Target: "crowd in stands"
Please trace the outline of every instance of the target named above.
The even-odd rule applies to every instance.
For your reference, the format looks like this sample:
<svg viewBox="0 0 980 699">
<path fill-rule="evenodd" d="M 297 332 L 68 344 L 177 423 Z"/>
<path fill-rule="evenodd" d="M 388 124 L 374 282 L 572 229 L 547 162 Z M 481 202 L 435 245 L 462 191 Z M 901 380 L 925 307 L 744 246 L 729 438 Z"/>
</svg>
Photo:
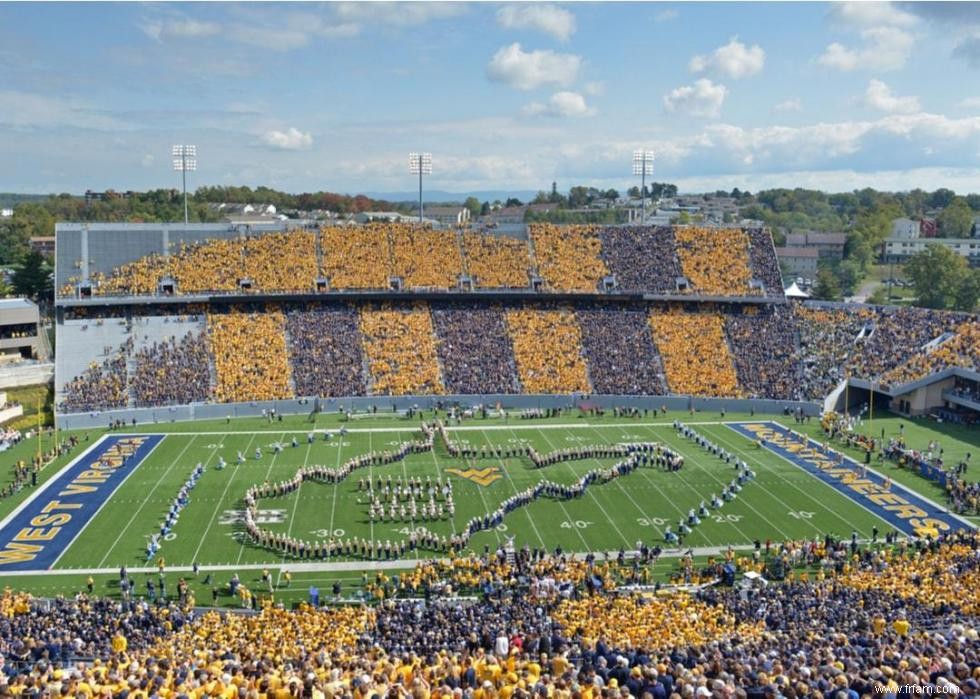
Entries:
<svg viewBox="0 0 980 699">
<path fill-rule="evenodd" d="M 358 227 L 324 227 L 320 233 L 320 244 L 322 256 L 322 274 L 328 278 L 331 289 L 388 289 L 391 265 L 391 254 L 390 243 L 386 226 L 372 224 Z"/>
<path fill-rule="evenodd" d="M 286 326 L 289 342 L 289 352 L 297 396 L 343 397 L 365 394 L 365 388 L 362 346 L 357 311 L 351 306 L 312 306 L 289 310 L 286 314 Z"/>
<path fill-rule="evenodd" d="M 175 404 L 192 400 L 245 401 L 289 396 L 402 395 L 417 393 L 569 393 L 656 394 L 793 399 L 822 398 L 848 376 L 873 380 L 885 387 L 909 381 L 952 366 L 975 368 L 980 360 L 980 325 L 975 317 L 920 308 L 820 307 L 812 305 L 666 306 L 659 304 L 578 302 L 576 308 L 545 305 L 427 302 L 375 308 L 360 302 L 349 306 L 278 304 L 225 313 L 219 308 L 209 313 L 208 343 L 194 338 L 176 339 L 136 352 L 132 337 L 117 348 L 108 347 L 87 370 L 65 383 L 60 408 L 71 413 L 125 407 L 131 398 L 139 405 Z M 216 370 L 216 379 L 204 378 L 211 360 Z M 651 314 L 647 328 L 639 322 L 643 313 Z M 138 319 L 138 308 L 125 307 Z M 216 380 L 217 393 L 207 387 Z"/>
<path fill-rule="evenodd" d="M 60 409 L 66 412 L 85 412 L 124 407 L 128 401 L 128 393 L 127 362 L 133 346 L 133 340 L 131 336 L 117 351 L 109 347 L 108 356 L 103 362 L 92 362 L 81 375 L 73 378 L 64 384 L 63 389 L 64 396 L 60 404 Z"/>
<path fill-rule="evenodd" d="M 554 291 L 590 293 L 596 292 L 603 277 L 610 273 L 600 256 L 602 243 L 597 226 L 558 226 L 551 224 L 532 224 L 529 229 L 539 273 L 548 289 Z"/>
<path fill-rule="evenodd" d="M 980 322 L 974 320 L 961 323 L 952 337 L 930 351 L 913 355 L 907 362 L 885 373 L 882 378 L 883 385 L 899 385 L 913 381 L 932 373 L 955 367 L 966 368 L 976 370 L 980 365 Z"/>
<path fill-rule="evenodd" d="M 615 275 L 618 290 L 631 292 L 668 293 L 676 292 L 676 279 L 682 275 L 675 250 L 674 231 L 668 227 L 607 227 L 600 230 L 601 248 L 601 258 L 610 272 Z"/>
<path fill-rule="evenodd" d="M 458 278 L 463 269 L 462 258 L 457 235 L 455 231 L 434 230 L 410 225 L 401 224 L 388 227 L 392 243 L 393 276 L 401 277 L 404 287 L 414 288 L 454 289 L 458 284 Z"/>
<path fill-rule="evenodd" d="M 271 292 L 311 290 L 317 273 L 314 233 L 305 230 L 256 235 L 245 238 L 217 238 L 190 244 L 182 242 L 176 252 L 167 256 L 155 253 L 122 265 L 108 274 L 93 273 L 93 293 L 97 295 L 119 295 L 123 294 L 146 295 L 156 293 L 161 280 L 170 278 L 177 284 L 177 293 L 216 292 L 233 292 L 239 290 L 239 279 L 250 279 L 253 290 Z"/>
<path fill-rule="evenodd" d="M 238 275 L 251 281 L 253 290 L 270 291 L 311 291 L 314 287 L 314 281 L 318 274 L 315 235 L 312 231 L 295 230 L 285 233 L 272 233 L 256 236 L 246 239 L 242 252 L 243 272 Z"/>
<path fill-rule="evenodd" d="M 503 308 L 492 306 L 473 308 L 454 306 L 432 306 L 433 326 L 438 339 L 437 352 L 443 367 L 446 391 L 451 394 L 510 393 L 519 392 L 515 359 L 509 337 Z"/>
<path fill-rule="evenodd" d="M 969 339 L 976 336 L 977 321 L 958 314 L 914 307 L 892 308 L 870 307 L 842 308 L 816 308 L 798 305 L 796 312 L 800 338 L 800 354 L 804 375 L 804 394 L 808 396 L 823 396 L 842 380 L 850 376 L 880 381 L 884 384 L 900 383 L 928 373 L 930 366 L 942 367 L 947 360 L 960 367 L 969 364 Z M 945 333 L 954 333 L 962 325 L 961 340 L 948 342 L 950 352 L 937 350 L 927 354 L 922 348 Z M 902 367 L 911 360 L 909 369 Z"/>
<path fill-rule="evenodd" d="M 581 353 L 581 332 L 574 313 L 570 308 L 547 310 L 524 308 L 507 311 L 507 323 L 523 392 L 528 393 L 591 393 L 586 365 Z"/>
<path fill-rule="evenodd" d="M 205 333 L 189 331 L 181 338 L 172 337 L 139 350 L 135 354 L 135 365 L 130 383 L 137 406 L 149 406 L 183 404 L 206 401 L 211 394 L 210 384 L 209 353 Z"/>
<path fill-rule="evenodd" d="M 533 224 L 528 227 L 531 245 L 524 239 L 466 231 L 440 230 L 402 223 L 371 223 L 361 226 L 326 226 L 319 231 L 295 230 L 178 243 L 170 254 L 151 253 L 106 272 L 91 273 L 94 295 L 151 295 L 163 292 L 159 283 L 172 278 L 176 294 L 241 292 L 240 279 L 251 281 L 250 293 L 312 292 L 315 278 L 327 277 L 331 289 L 388 289 L 390 276 L 402 277 L 404 288 L 456 288 L 459 274 L 468 273 L 478 288 L 527 288 L 535 266 L 545 282 L 545 291 L 596 292 L 603 277 L 615 273 L 621 291 L 659 293 L 674 292 L 678 275 L 688 277 L 694 293 L 746 295 L 749 277 L 757 278 L 778 296 L 781 278 L 768 229 L 726 229 Z M 61 296 L 72 296 L 78 277 L 71 277 L 58 290 Z"/>
<path fill-rule="evenodd" d="M 215 398 L 219 402 L 245 402 L 289 397 L 292 393 L 289 382 L 290 375 L 284 330 L 286 321 L 281 310 L 271 308 L 260 311 L 250 312 L 233 309 L 225 313 L 208 313 L 207 318 L 209 339 L 216 372 Z"/>
<path fill-rule="evenodd" d="M 375 608 L 356 606 L 288 611 L 270 604 L 254 615 L 203 613 L 189 604 L 89 599 L 43 601 L 6 591 L 0 599 L 0 696 L 159 696 L 258 699 L 263 696 L 332 698 L 409 697 L 416 699 L 592 699 L 803 698 L 902 697 L 916 693 L 976 696 L 980 690 L 980 617 L 975 593 L 980 562 L 980 541 L 975 533 L 962 533 L 940 543 L 867 549 L 850 554 L 847 546 L 806 546 L 838 560 L 814 581 L 803 577 L 751 590 L 716 587 L 657 595 L 617 594 L 613 567 L 604 562 L 518 553 L 512 562 L 499 555 L 422 564 L 395 583 L 379 571 L 374 587 L 425 592 L 426 602 L 384 598 Z M 480 599 L 469 602 L 444 598 L 456 586 L 480 590 Z M 755 570 L 753 563 L 738 561 L 740 569 Z"/>
<path fill-rule="evenodd" d="M 801 305 L 796 308 L 797 325 L 800 336 L 800 353 L 803 376 L 803 393 L 809 396 L 826 395 L 847 376 L 849 359 L 854 351 L 857 340 L 874 316 L 873 310 L 869 308 L 844 309 L 840 308 L 815 308 Z"/>
<path fill-rule="evenodd" d="M 749 284 L 752 274 L 749 264 L 749 240 L 745 232 L 740 229 L 728 228 L 711 229 L 696 227 L 679 227 L 673 230 L 682 274 L 688 280 L 692 292 L 711 295 L 747 295 L 751 292 Z"/>
<path fill-rule="evenodd" d="M 665 310 L 653 310 L 649 316 L 655 343 L 663 362 L 668 387 L 673 394 L 730 397 L 741 395 L 734 363 L 724 332 L 724 319 L 720 314 L 707 312 L 685 313 L 673 306 Z"/>
<path fill-rule="evenodd" d="M 360 326 L 364 350 L 371 376 L 370 390 L 376 395 L 414 395 L 437 394 L 445 392 L 438 360 L 431 316 L 427 305 L 420 303 L 397 306 L 386 304 L 379 307 L 365 306 L 360 309 Z"/>
<path fill-rule="evenodd" d="M 800 390 L 800 374 L 798 366 L 798 346 L 791 312 L 783 308 L 776 308 L 759 310 L 749 306 L 740 314 L 725 315 L 725 331 L 731 347 L 739 384 L 746 396 L 755 398 L 801 399 L 805 397 Z"/>
<path fill-rule="evenodd" d="M 581 329 L 583 354 L 586 358 L 593 391 L 598 394 L 637 395 L 666 395 L 667 389 L 661 358 L 657 353 L 652 341 L 648 317 L 645 308 L 597 307 L 577 308 L 575 315 Z"/>
<path fill-rule="evenodd" d="M 783 287 L 778 260 L 776 256 L 771 234 L 768 230 L 760 228 L 753 228 L 744 230 L 749 240 L 750 265 L 753 277 L 764 284 L 767 296 L 781 296 Z"/>
<path fill-rule="evenodd" d="M 526 240 L 500 235 L 494 235 L 466 232 L 462 233 L 465 252 L 465 270 L 473 278 L 475 286 L 479 288 L 527 288 L 530 282 L 529 271 L 532 266 L 529 256 L 528 244 Z"/>
</svg>

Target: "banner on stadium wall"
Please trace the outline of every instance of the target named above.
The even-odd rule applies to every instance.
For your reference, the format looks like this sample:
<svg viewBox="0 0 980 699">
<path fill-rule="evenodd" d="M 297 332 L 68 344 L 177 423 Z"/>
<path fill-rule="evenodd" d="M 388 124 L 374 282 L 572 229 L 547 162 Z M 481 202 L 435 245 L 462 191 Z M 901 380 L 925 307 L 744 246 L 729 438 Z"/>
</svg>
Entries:
<svg viewBox="0 0 980 699">
<path fill-rule="evenodd" d="M 115 491 L 163 439 L 163 435 L 110 435 L 103 438 L 66 466 L 9 515 L 0 525 L 0 574 L 6 571 L 42 570 L 51 568 Z"/>
</svg>

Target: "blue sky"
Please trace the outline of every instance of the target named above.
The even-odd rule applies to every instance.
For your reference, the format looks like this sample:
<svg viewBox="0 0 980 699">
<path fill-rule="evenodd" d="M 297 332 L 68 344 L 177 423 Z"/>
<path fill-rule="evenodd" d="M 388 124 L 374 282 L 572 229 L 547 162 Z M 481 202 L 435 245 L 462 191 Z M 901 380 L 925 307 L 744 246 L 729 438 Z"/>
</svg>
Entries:
<svg viewBox="0 0 980 699">
<path fill-rule="evenodd" d="M 168 157 L 171 143 L 194 143 L 199 149 L 199 168 L 189 185 L 268 185 L 290 191 L 412 191 L 406 155 L 415 149 L 433 152 L 433 173 L 426 186 L 450 191 L 538 189 L 579 184 L 623 188 L 632 184 L 630 161 L 634 148 L 652 148 L 657 158 L 655 179 L 678 183 L 684 191 L 804 186 L 843 191 L 865 186 L 889 189 L 952 187 L 958 191 L 980 191 L 980 3 L 612 3 L 526 4 L 380 3 L 0 4 L 0 191 L 48 192 L 169 187 L 179 182 Z"/>
</svg>

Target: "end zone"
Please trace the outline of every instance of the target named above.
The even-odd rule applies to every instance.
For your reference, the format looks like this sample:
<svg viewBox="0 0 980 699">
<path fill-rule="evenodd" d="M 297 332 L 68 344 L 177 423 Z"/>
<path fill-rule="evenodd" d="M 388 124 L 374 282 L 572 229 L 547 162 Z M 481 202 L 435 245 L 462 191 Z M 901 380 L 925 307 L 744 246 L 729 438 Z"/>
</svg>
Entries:
<svg viewBox="0 0 980 699">
<path fill-rule="evenodd" d="M 774 422 L 752 422 L 748 423 L 729 423 L 729 428 L 754 441 L 762 439 L 767 449 L 800 468 L 882 519 L 903 533 L 914 536 L 932 535 L 965 529 L 973 530 L 973 525 L 951 513 L 945 508 L 911 490 L 894 483 L 885 484 L 886 477 L 879 473 L 834 450 L 825 451 L 820 443 Z"/>
<path fill-rule="evenodd" d="M 67 465 L 0 523 L 0 572 L 50 569 L 117 489 L 163 439 L 164 434 L 144 435 L 106 435 Z"/>
</svg>

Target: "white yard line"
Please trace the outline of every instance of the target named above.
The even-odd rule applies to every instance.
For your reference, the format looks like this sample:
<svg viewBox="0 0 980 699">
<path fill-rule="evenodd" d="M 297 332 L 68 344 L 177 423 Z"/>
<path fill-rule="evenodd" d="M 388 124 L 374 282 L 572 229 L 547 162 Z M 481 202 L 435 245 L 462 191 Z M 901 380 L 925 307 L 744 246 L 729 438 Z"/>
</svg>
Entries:
<svg viewBox="0 0 980 699">
<path fill-rule="evenodd" d="M 443 470 L 436 454 L 436 444 L 438 439 L 438 435 L 433 435 L 433 447 L 431 451 L 434 464 L 437 470 L 437 474 L 438 480 L 442 480 L 443 476 Z M 455 514 L 449 518 L 453 535 L 457 535 L 457 529 L 455 525 Z M 448 476 L 446 476 L 446 480 L 448 481 Z"/>
<path fill-rule="evenodd" d="M 948 507 L 940 504 L 924 494 L 901 483 L 892 482 L 892 490 L 899 489 L 911 497 L 920 499 L 929 505 L 943 512 L 949 517 L 956 519 L 971 529 L 978 528 L 975 524 L 955 513 L 950 511 Z M 847 461 L 858 466 L 864 466 L 843 452 L 831 448 L 830 453 L 839 454 Z M 806 436 L 810 447 L 815 450 L 819 450 L 822 446 L 818 441 L 807 435 Z M 884 480 L 888 475 L 868 466 L 868 472 L 873 473 Z M 775 420 L 768 420 L 784 430 L 793 431 Z"/>
<path fill-rule="evenodd" d="M 575 521 L 568 512 L 563 500 L 559 498 L 553 498 L 558 503 L 565 515 L 566 520 L 575 531 L 587 551 L 591 552 L 592 550 L 579 528 L 575 526 Z M 550 446 L 554 449 L 553 443 L 546 437 L 544 437 Z M 587 488 L 585 492 L 589 492 Z M 608 514 L 605 515 L 608 519 Z"/>
<path fill-rule="evenodd" d="M 690 459 L 697 468 L 702 471 L 716 483 L 723 487 L 727 484 L 715 477 L 708 467 L 704 466 L 700 460 L 691 456 Z M 687 446 L 690 445 L 695 454 L 699 452 L 704 453 L 704 450 L 693 442 L 681 436 L 677 435 L 678 439 Z M 683 484 L 694 492 L 698 490 L 690 486 L 687 480 L 681 475 L 685 470 L 683 466 L 680 470 L 673 472 Z M 749 540 L 753 539 L 734 522 L 731 522 L 733 528 L 741 535 Z M 743 501 L 745 506 L 752 510 L 765 523 L 768 519 L 748 503 Z M 685 515 L 668 497 L 667 500 L 681 515 L 681 519 L 687 519 Z M 779 530 L 784 539 L 790 539 L 780 530 Z"/>
<path fill-rule="evenodd" d="M 642 518 L 650 522 L 650 526 L 658 531 L 658 535 L 662 540 L 663 536 L 663 531 L 651 522 L 652 516 L 647 514 L 631 495 L 626 487 L 621 484 L 621 479 L 617 478 L 614 482 L 639 512 Z M 598 428 L 593 427 L 592 430 L 605 442 L 609 442 L 608 438 L 601 433 Z M 597 465 L 601 466 L 601 462 L 597 459 L 593 459 Z M 637 467 L 636 472 L 643 470 L 641 467 Z"/>
<path fill-rule="evenodd" d="M 852 500 L 854 503 L 885 523 L 890 530 L 899 530 L 893 523 L 889 521 L 881 514 L 873 510 L 864 504 L 856 500 Z M 792 465 L 803 472 L 808 473 L 807 471 L 787 457 L 772 450 L 769 450 L 770 453 Z M 837 495 L 847 497 L 830 484 L 813 476 L 815 482 L 820 484 Z"/>
<path fill-rule="evenodd" d="M 221 510 L 221 506 L 232 483 L 240 470 L 248 465 L 246 456 L 246 464 L 238 464 L 236 460 L 235 472 L 230 475 L 221 496 L 218 501 L 218 505 L 213 512 L 208 525 L 201 537 L 197 548 L 192 558 L 192 562 L 196 561 L 218 514 Z M 242 454 L 247 454 L 255 438 L 253 434 L 244 450 Z"/>
<path fill-rule="evenodd" d="M 617 532 L 627 548 L 631 548 L 632 544 L 619 527 L 613 517 L 611 517 L 601 503 L 593 488 L 596 485 L 602 485 L 595 483 L 586 488 L 586 495 L 590 495 L 592 499 L 602 512 L 608 521 Z M 573 467 L 571 461 L 566 460 L 560 463 L 566 466 L 574 477 L 578 476 Z M 595 462 L 599 468 L 605 468 L 598 459 L 588 459 Z M 554 448 L 553 442 L 545 436 L 546 441 Z M 613 482 L 618 482 L 620 478 L 616 478 Z M 566 432 L 572 431 L 566 428 Z"/>
<path fill-rule="evenodd" d="M 334 525 L 337 502 L 337 493 L 340 487 L 341 483 L 337 483 L 334 488 L 332 500 L 332 505 L 331 509 L 329 531 L 330 535 L 329 538 L 333 538 Z M 335 467 L 339 470 L 341 463 L 341 457 L 343 449 L 343 438 L 341 438 L 337 446 L 338 449 Z"/>
<path fill-rule="evenodd" d="M 287 536 L 291 536 L 293 526 L 300 499 L 301 492 L 304 481 L 302 478 L 297 489 L 291 514 L 287 530 Z M 302 468 L 306 467 L 308 463 L 312 442 L 308 442 Z M 285 554 L 282 559 L 282 563 L 285 564 L 286 559 Z M 338 459 L 339 457 L 339 449 L 338 451 Z"/>
<path fill-rule="evenodd" d="M 110 555 L 123 536 L 129 533 L 130 528 L 140 513 L 162 482 L 167 477 L 196 439 L 196 435 L 192 437 L 148 493 L 125 526 L 120 529 L 119 534 L 99 563 L 99 567 L 103 566 Z"/>
<path fill-rule="evenodd" d="M 526 517 L 530 523 L 533 530 L 543 548 L 547 551 L 548 547 L 540 533 L 533 518 L 527 508 L 530 504 L 519 509 L 524 510 Z M 519 492 L 516 483 L 502 460 L 498 460 L 499 467 L 504 473 L 508 481 L 512 486 L 516 495 Z M 527 457 L 519 457 L 523 461 Z M 486 434 L 484 433 L 484 438 L 486 441 Z"/>
<path fill-rule="evenodd" d="M 279 454 L 285 452 L 285 447 L 282 447 L 280 452 L 274 453 L 265 477 L 262 482 L 268 481 L 271 474 L 275 466 L 276 461 Z M 238 556 L 236 560 L 236 565 L 239 564 L 242 556 L 246 547 L 245 544 L 245 540 L 243 539 L 240 545 Z M 277 441 L 281 445 L 285 437 L 285 433 L 282 433 Z"/>
<path fill-rule="evenodd" d="M 93 514 L 72 539 L 65 546 L 61 551 L 56 559 L 50 564 L 53 569 L 70 548 L 81 536 L 87 527 L 96 519 L 99 514 L 112 498 L 111 494 L 104 498 L 102 502 Z M 146 461 L 157 447 L 165 441 L 165 438 L 161 438 L 142 459 L 138 464 L 136 464 L 113 491 L 113 493 L 117 492 L 133 474 L 141 464 L 146 462 Z"/>
<path fill-rule="evenodd" d="M 831 500 L 825 502 L 817 499 L 811 493 L 795 484 L 794 482 L 773 471 L 768 471 L 781 481 L 791 487 L 803 494 L 807 499 L 813 502 L 821 509 L 830 513 L 840 521 L 848 528 L 852 530 L 856 527 L 844 517 L 843 517 L 837 509 L 830 506 Z M 743 448 L 739 447 L 735 442 L 731 442 L 717 434 L 718 442 L 732 446 L 736 451 L 741 453 L 751 459 L 750 453 Z M 817 527 L 812 520 L 800 520 L 803 521 L 808 521 L 818 534 L 822 535 L 826 534 L 826 528 Z M 794 511 L 785 502 L 777 498 L 781 504 L 787 507 L 787 512 Z M 744 436 L 733 431 L 732 435 L 744 439 Z M 767 453 L 774 454 L 771 450 L 766 450 Z M 757 461 L 757 466 L 762 467 Z"/>
<path fill-rule="evenodd" d="M 369 561 L 361 560 L 300 563 L 288 566 L 289 570 L 294 573 L 348 571 L 355 572 L 381 570 L 411 569 L 422 563 L 451 563 L 451 558 L 424 558 L 422 559 L 400 559 L 384 561 Z M 40 575 L 51 576 L 80 575 L 102 575 L 119 573 L 117 568 L 78 568 L 70 569 L 19 571 L 5 571 L 2 578 L 24 577 Z M 746 543 L 721 546 L 697 547 L 690 549 L 686 547 L 665 549 L 660 558 L 678 558 L 686 555 L 688 550 L 692 550 L 695 556 L 719 555 L 731 548 L 739 550 L 750 550 L 754 544 Z M 200 566 L 200 573 L 212 572 L 263 570 L 275 567 L 275 563 L 235 565 L 228 564 Z M 156 567 L 126 568 L 132 574 L 147 574 L 159 572 Z M 193 566 L 168 566 L 167 571 L 174 573 L 193 572 Z M 598 551 L 594 553 L 613 559 L 618 555 L 618 551 Z M 587 553 L 583 552 L 568 553 L 576 559 L 584 559 Z M 628 554 L 636 553 L 628 550 Z"/>
</svg>

